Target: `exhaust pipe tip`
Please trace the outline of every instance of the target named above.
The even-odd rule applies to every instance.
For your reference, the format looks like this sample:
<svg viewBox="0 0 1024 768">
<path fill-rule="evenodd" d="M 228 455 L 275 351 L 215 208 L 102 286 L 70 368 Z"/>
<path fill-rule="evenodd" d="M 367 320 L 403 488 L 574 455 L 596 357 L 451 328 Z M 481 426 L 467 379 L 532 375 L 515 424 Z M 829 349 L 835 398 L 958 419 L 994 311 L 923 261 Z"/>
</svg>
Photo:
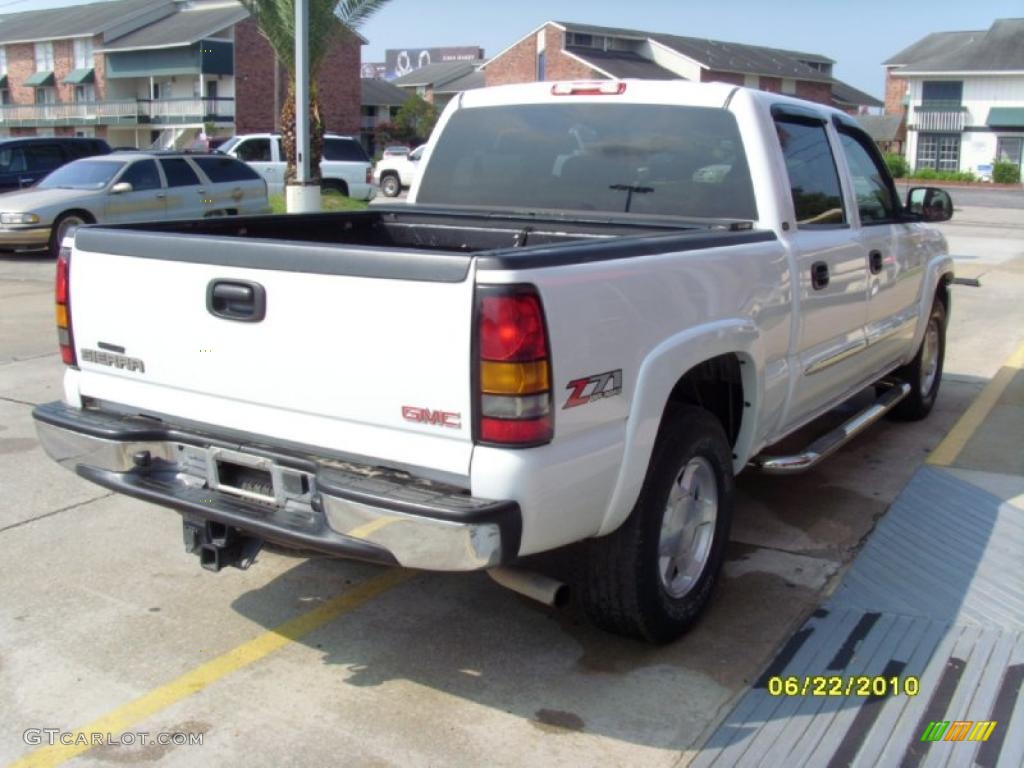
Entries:
<svg viewBox="0 0 1024 768">
<path fill-rule="evenodd" d="M 488 575 L 497 583 L 524 596 L 552 607 L 563 607 L 569 603 L 569 588 L 567 584 L 558 580 L 536 572 L 510 567 L 498 567 L 487 570 Z"/>
</svg>

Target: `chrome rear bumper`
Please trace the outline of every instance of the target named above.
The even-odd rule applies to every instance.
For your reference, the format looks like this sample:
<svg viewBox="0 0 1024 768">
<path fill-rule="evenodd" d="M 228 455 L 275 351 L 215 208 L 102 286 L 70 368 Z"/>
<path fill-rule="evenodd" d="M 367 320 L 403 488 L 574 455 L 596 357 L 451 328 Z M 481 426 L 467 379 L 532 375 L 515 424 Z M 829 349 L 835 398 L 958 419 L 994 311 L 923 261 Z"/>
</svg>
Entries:
<svg viewBox="0 0 1024 768">
<path fill-rule="evenodd" d="M 439 571 L 463 571 L 483 569 L 511 561 L 517 556 L 521 534 L 521 516 L 517 502 L 476 499 L 457 488 L 380 467 L 359 465 L 274 446 L 269 438 L 180 429 L 166 423 L 89 409 L 75 409 L 57 401 L 33 409 L 39 441 L 54 460 L 88 480 L 121 493 L 173 508 L 192 521 L 214 521 L 282 545 L 375 562 Z M 248 492 L 220 481 L 216 468 L 221 457 L 235 466 L 251 467 L 273 479 L 273 495 Z"/>
</svg>

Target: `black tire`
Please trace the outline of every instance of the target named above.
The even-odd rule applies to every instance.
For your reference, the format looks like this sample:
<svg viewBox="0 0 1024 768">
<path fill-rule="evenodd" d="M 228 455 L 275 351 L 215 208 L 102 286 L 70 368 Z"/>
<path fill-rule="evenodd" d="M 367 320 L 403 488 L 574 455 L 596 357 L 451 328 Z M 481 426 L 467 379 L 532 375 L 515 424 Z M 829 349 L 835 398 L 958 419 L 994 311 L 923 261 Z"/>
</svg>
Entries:
<svg viewBox="0 0 1024 768">
<path fill-rule="evenodd" d="M 890 413 L 891 418 L 898 421 L 916 421 L 926 418 L 933 408 L 940 387 L 944 361 L 946 321 L 946 310 L 942 301 L 936 300 L 933 305 L 929 314 L 927 327 L 919 349 L 911 362 L 897 370 L 894 374 L 896 378 L 911 385 L 911 391 Z M 932 343 L 937 347 L 933 353 L 929 353 L 930 333 L 936 334 Z M 934 369 L 930 366 L 933 359 Z"/>
<path fill-rule="evenodd" d="M 55 261 L 59 255 L 62 241 L 65 236 L 72 225 L 76 226 L 80 224 L 92 223 L 92 218 L 82 212 L 74 211 L 68 211 L 57 217 L 51 229 L 51 234 L 48 249 Z"/>
<path fill-rule="evenodd" d="M 383 195 L 387 197 L 397 197 L 401 192 L 401 183 L 399 178 L 396 174 L 390 173 L 382 175 L 380 182 L 380 188 Z"/>
<path fill-rule="evenodd" d="M 343 181 L 335 179 L 324 179 L 321 184 L 322 189 L 324 190 L 336 192 L 342 196 L 349 197 L 348 185 Z"/>
<path fill-rule="evenodd" d="M 686 632 L 709 602 L 723 561 L 731 523 L 734 499 L 734 484 L 730 446 L 720 422 L 707 411 L 693 406 L 674 406 L 665 416 L 638 501 L 628 519 L 611 535 L 589 541 L 580 587 L 582 605 L 593 623 L 616 634 L 638 637 L 657 643 L 670 642 Z M 703 492 L 699 484 L 684 504 L 706 503 L 712 484 L 717 495 L 717 512 L 713 523 L 705 523 L 706 555 L 691 565 L 697 569 L 684 592 L 674 594 L 662 572 L 671 572 L 674 560 L 667 557 L 663 565 L 659 551 L 670 493 L 677 482 L 681 493 L 690 466 L 699 466 L 708 486 Z M 702 491 L 706 498 L 697 500 Z M 678 566 L 674 574 L 681 577 Z"/>
</svg>

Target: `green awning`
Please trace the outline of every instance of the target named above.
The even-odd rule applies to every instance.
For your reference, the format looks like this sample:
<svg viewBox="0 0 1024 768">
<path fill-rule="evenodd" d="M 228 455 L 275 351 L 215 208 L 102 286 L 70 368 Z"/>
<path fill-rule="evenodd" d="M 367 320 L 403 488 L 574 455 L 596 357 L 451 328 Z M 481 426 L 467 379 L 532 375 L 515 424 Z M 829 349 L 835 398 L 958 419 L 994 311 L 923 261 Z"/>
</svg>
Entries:
<svg viewBox="0 0 1024 768">
<path fill-rule="evenodd" d="M 34 73 L 24 81 L 24 85 L 31 87 L 49 87 L 55 84 L 54 72 L 50 71 L 42 71 Z"/>
<path fill-rule="evenodd" d="M 986 125 L 990 127 L 1024 128 L 1024 107 L 996 107 L 990 109 Z"/>
<path fill-rule="evenodd" d="M 4 75 L 0 76 L 0 89 L 5 89 L 9 88 L 8 77 L 5 73 Z"/>
<path fill-rule="evenodd" d="M 94 68 L 73 69 L 63 80 L 63 83 L 76 85 L 89 84 L 94 82 Z"/>
</svg>

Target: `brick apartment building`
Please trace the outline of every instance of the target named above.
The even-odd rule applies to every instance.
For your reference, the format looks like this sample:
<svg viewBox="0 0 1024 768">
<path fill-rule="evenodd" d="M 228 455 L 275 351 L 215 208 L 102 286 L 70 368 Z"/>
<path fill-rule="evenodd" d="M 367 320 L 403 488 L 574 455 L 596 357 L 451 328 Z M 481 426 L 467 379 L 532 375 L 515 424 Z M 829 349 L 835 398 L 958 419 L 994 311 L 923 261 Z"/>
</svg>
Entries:
<svg viewBox="0 0 1024 768">
<path fill-rule="evenodd" d="M 487 86 L 541 80 L 639 78 L 646 79 L 684 79 L 703 82 L 718 81 L 786 94 L 834 106 L 852 113 L 867 107 L 882 107 L 881 101 L 832 77 L 833 60 L 817 54 L 658 33 L 549 20 L 493 57 L 484 66 Z"/>
<path fill-rule="evenodd" d="M 0 16 L 0 136 L 77 135 L 105 138 L 112 146 L 182 146 L 205 130 L 221 135 L 272 130 L 289 78 L 281 71 L 275 79 L 273 52 L 243 7 L 234 0 L 117 0 L 106 2 Z M 340 33 L 320 73 L 319 95 L 327 129 L 337 132 L 358 133 L 360 120 L 360 48 L 364 41 L 354 34 Z M 277 100 L 274 95 L 275 80 L 280 91 Z"/>
</svg>

